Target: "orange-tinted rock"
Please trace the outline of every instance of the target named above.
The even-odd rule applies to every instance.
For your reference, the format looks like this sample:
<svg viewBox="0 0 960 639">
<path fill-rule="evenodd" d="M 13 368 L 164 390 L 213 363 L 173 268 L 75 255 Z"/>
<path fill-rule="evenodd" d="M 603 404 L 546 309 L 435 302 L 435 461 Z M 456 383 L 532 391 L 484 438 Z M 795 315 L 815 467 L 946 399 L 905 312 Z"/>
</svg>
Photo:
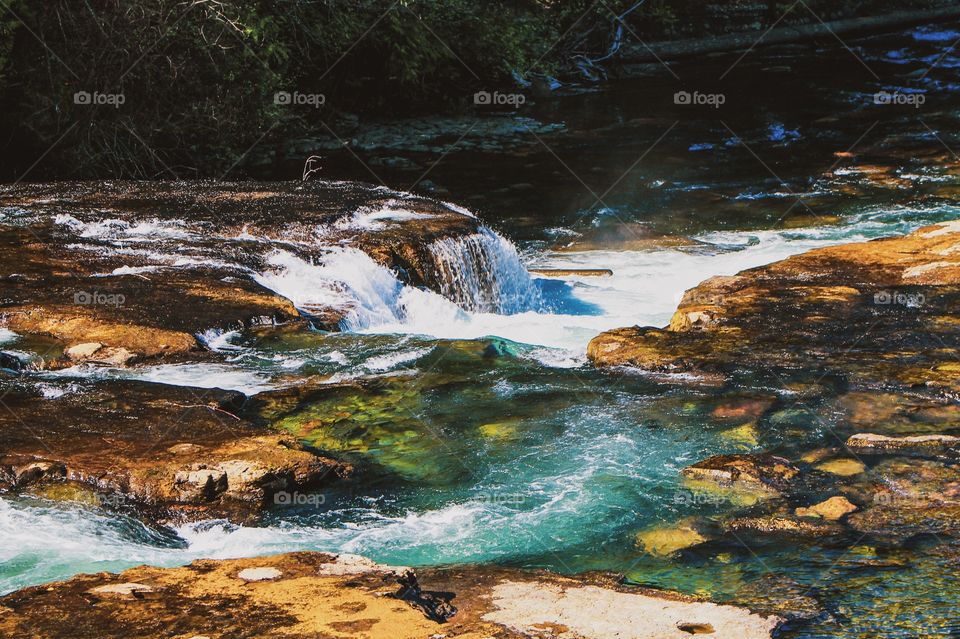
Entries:
<svg viewBox="0 0 960 639">
<path fill-rule="evenodd" d="M 180 568 L 138 567 L 116 574 L 81 575 L 67 581 L 24 589 L 0 598 L 0 636 L 69 636 L 76 639 L 126 639 L 133 636 L 220 637 L 227 636 L 313 638 L 426 639 L 443 637 L 519 639 L 552 635 L 554 630 L 570 637 L 655 639 L 686 633 L 688 629 L 713 628 L 718 636 L 767 639 L 783 620 L 776 616 L 764 616 L 730 605 L 720 605 L 654 589 L 621 587 L 612 574 L 563 577 L 549 573 L 490 567 L 464 567 L 413 571 L 340 556 L 304 552 L 260 558 L 198 561 Z"/>
<path fill-rule="evenodd" d="M 654 371 L 731 375 L 739 371 L 772 372 L 774 379 L 789 380 L 801 371 L 809 371 L 821 379 L 830 374 L 844 376 L 854 390 L 883 383 L 960 390 L 960 367 L 950 346 L 960 340 L 960 323 L 951 321 L 960 302 L 960 223 L 953 222 L 927 227 L 907 236 L 822 248 L 732 276 L 711 278 L 686 293 L 667 329 L 644 327 L 620 328 L 600 334 L 589 343 L 588 356 L 598 366 L 632 366 Z"/>
</svg>

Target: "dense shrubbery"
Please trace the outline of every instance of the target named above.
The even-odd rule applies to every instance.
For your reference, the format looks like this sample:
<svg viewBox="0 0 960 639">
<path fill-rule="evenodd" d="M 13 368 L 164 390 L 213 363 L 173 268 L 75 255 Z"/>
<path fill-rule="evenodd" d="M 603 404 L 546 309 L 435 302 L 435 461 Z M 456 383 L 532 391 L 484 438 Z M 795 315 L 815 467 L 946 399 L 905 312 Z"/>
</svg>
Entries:
<svg viewBox="0 0 960 639">
<path fill-rule="evenodd" d="M 29 177 L 72 176 L 220 176 L 242 161 L 245 153 L 255 143 L 270 143 L 341 113 L 371 112 L 398 115 L 463 107 L 477 89 L 510 83 L 512 70 L 556 72 L 576 53 L 602 54 L 611 42 L 615 12 L 626 12 L 638 3 L 624 0 L 317 0 L 7 0 L 0 22 L 0 105 L 2 109 L 0 174 L 14 180 L 44 156 Z M 648 0 L 627 18 L 645 37 L 674 34 L 705 6 L 693 0 Z M 325 95 L 325 106 L 275 104 L 277 91 Z"/>
</svg>

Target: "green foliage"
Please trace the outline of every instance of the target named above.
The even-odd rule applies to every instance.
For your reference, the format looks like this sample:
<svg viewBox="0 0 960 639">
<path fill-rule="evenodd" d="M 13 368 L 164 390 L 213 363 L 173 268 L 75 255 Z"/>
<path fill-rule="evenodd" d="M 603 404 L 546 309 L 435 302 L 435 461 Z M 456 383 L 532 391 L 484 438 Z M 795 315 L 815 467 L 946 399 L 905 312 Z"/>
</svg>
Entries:
<svg viewBox="0 0 960 639">
<path fill-rule="evenodd" d="M 621 14 L 630 31 L 646 38 L 671 37 L 706 24 L 707 4 L 692 0 L 604 0 L 327 0 L 6 0 L 0 3 L 0 136 L 0 174 L 16 179 L 42 156 L 44 160 L 29 177 L 220 177 L 246 162 L 248 151 L 288 137 L 302 137 L 339 113 L 403 115 L 463 108 L 477 89 L 489 90 L 512 83 L 511 71 L 561 73 L 575 55 L 597 57 L 608 51 Z M 324 95 L 325 105 L 276 103 L 277 92 Z M 76 92 L 123 96 L 123 104 L 77 104 Z M 741 5 L 739 1 L 709 3 L 709 8 Z M 907 0 L 906 4 L 924 4 L 943 0 Z M 892 4 L 892 0 L 872 0 L 871 5 Z M 809 0 L 815 9 L 828 0 Z M 778 3 L 771 0 L 767 6 L 775 14 Z"/>
</svg>

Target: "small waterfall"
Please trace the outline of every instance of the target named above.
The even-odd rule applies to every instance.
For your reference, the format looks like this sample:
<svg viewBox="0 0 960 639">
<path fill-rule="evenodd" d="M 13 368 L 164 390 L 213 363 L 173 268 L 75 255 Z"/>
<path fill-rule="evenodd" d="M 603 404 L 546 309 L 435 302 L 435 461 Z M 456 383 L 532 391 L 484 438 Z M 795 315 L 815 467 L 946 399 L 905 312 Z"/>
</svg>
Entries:
<svg viewBox="0 0 960 639">
<path fill-rule="evenodd" d="M 340 326 L 345 330 L 358 331 L 380 328 L 418 331 L 431 334 L 459 323 L 469 322 L 468 313 L 494 313 L 506 315 L 535 310 L 539 307 L 539 293 L 511 243 L 491 230 L 484 228 L 479 232 L 465 237 L 438 240 L 428 247 L 434 262 L 437 291 L 427 291 L 404 285 L 391 270 L 379 264 L 363 251 L 348 247 L 330 247 L 311 262 L 284 249 L 274 250 L 267 258 L 269 269 L 255 276 L 258 282 L 290 300 L 301 310 L 319 315 L 330 309 L 338 309 L 346 312 Z"/>
<path fill-rule="evenodd" d="M 447 238 L 433 242 L 429 248 L 433 257 L 442 294 L 462 308 L 472 312 L 489 312 L 501 314 L 511 314 L 538 309 L 540 305 L 539 293 L 512 243 L 484 226 L 478 233 L 456 238 Z"/>
</svg>

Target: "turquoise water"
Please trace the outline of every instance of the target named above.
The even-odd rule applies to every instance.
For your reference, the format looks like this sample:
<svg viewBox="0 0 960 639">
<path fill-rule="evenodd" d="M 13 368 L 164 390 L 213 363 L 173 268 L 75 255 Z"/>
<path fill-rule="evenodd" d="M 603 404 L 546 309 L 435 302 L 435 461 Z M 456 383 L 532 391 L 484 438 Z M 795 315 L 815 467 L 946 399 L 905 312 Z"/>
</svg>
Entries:
<svg viewBox="0 0 960 639">
<path fill-rule="evenodd" d="M 278 425 L 357 465 L 355 479 L 329 487 L 307 505 L 276 508 L 261 527 L 241 527 L 219 520 L 162 530 L 98 509 L 3 496 L 0 507 L 0 592 L 84 572 L 121 569 L 142 563 L 176 565 L 201 557 L 228 557 L 307 549 L 353 552 L 393 564 L 430 565 L 471 562 L 547 568 L 568 573 L 599 569 L 621 572 L 630 582 L 695 593 L 726 601 L 762 601 L 764 579 L 779 579 L 766 591 L 815 600 L 822 612 L 788 630 L 793 636 L 956 636 L 960 626 L 952 580 L 957 556 L 950 544 L 924 540 L 904 548 L 869 539 L 837 538 L 827 544 L 725 539 L 665 559 L 645 554 L 636 545 L 636 533 L 693 516 L 709 518 L 730 509 L 728 503 L 699 497 L 678 478 L 680 469 L 712 454 L 771 450 L 791 457 L 836 441 L 800 410 L 792 393 L 758 377 L 735 388 L 715 389 L 686 378 L 655 378 L 635 371 L 597 372 L 585 363 L 585 345 L 600 330 L 633 324 L 664 325 L 685 289 L 714 274 L 729 274 L 820 246 L 905 233 L 927 223 L 960 218 L 955 166 L 944 151 L 960 102 L 949 85 L 954 53 L 926 82 L 943 102 L 920 114 L 900 111 L 875 125 L 859 159 L 837 167 L 887 166 L 884 174 L 830 166 L 881 115 L 862 98 L 879 86 L 853 69 L 838 72 L 835 91 L 744 106 L 726 120 L 685 118 L 650 162 L 641 164 L 598 206 L 548 154 L 455 155 L 439 165 L 435 179 L 450 186 L 450 199 L 471 203 L 518 247 L 525 264 L 542 267 L 611 268 L 613 278 L 535 279 L 541 305 L 514 314 L 466 313 L 434 294 L 394 299 L 393 283 L 370 272 L 369 307 L 392 319 L 343 333 L 209 335 L 218 361 L 122 371 L 75 369 L 35 379 L 52 393 L 75 393 L 117 377 L 136 377 L 158 383 L 233 388 L 252 394 L 286 387 L 309 377 L 326 382 L 358 380 L 366 390 L 347 392 L 279 420 Z M 575 172 L 607 184 L 623 173 L 675 115 L 653 89 L 671 90 L 671 80 L 660 75 L 539 107 L 541 117 L 563 120 L 566 130 L 549 141 Z M 868 62 L 911 71 L 950 45 L 921 32 L 858 43 Z M 797 63 L 790 80 L 797 91 L 809 84 L 816 68 L 846 52 L 828 49 Z M 758 418 L 731 419 L 714 412 L 719 405 L 755 398 L 770 404 Z M 317 270 L 287 268 L 270 281 L 296 292 L 315 288 Z M 758 73 L 777 65 L 782 54 L 773 49 L 743 64 Z M 812 407 L 842 436 L 852 427 L 825 404 Z M 497 192 L 496 184 L 527 181 L 538 186 Z M 919 118 L 942 130 L 943 141 L 932 137 Z M 679 74 L 706 74 L 713 62 L 699 70 L 683 65 Z M 302 423 L 320 420 L 321 425 L 303 433 Z M 0 336 L 16 350 L 17 336 Z M 358 274 L 370 265 L 351 261 Z"/>
</svg>

